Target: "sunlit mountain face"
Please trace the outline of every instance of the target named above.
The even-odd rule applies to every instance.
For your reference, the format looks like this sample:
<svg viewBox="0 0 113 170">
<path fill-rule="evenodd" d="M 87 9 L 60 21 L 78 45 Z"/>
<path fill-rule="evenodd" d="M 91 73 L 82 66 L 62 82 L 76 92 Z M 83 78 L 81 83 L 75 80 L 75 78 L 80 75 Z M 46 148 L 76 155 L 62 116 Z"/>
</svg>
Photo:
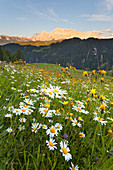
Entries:
<svg viewBox="0 0 113 170">
<path fill-rule="evenodd" d="M 45 31 L 43 31 L 40 33 L 36 34 L 33 36 L 29 38 L 15 36 L 1 35 L 0 36 L 0 45 L 2 45 L 10 43 L 22 42 L 37 41 L 51 41 L 60 40 L 69 39 L 75 37 L 82 39 L 86 39 L 90 37 L 96 38 L 100 39 L 101 38 L 99 34 L 93 31 L 90 31 L 85 33 L 76 31 L 77 30 L 72 29 L 56 28 L 56 29 L 49 33 Z"/>
</svg>

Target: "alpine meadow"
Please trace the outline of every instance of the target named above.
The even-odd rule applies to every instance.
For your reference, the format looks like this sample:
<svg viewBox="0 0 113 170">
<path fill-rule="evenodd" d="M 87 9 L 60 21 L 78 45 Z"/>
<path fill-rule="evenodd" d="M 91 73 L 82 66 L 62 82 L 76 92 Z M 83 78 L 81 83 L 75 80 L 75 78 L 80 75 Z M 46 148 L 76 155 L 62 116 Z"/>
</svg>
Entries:
<svg viewBox="0 0 113 170">
<path fill-rule="evenodd" d="M 0 169 L 19 169 L 23 170 L 36 169 L 42 170 L 45 169 L 49 170 L 50 169 L 80 169 L 84 170 L 89 169 L 106 169 L 113 170 L 113 92 L 113 78 L 106 76 L 106 71 L 102 70 L 97 71 L 93 70 L 88 72 L 86 71 L 78 70 L 74 67 L 70 66 L 70 68 L 66 67 L 61 67 L 60 65 L 46 64 L 26 64 L 21 60 L 13 63 L 2 62 L 0 69 L 0 144 L 1 147 L 0 152 Z"/>
</svg>

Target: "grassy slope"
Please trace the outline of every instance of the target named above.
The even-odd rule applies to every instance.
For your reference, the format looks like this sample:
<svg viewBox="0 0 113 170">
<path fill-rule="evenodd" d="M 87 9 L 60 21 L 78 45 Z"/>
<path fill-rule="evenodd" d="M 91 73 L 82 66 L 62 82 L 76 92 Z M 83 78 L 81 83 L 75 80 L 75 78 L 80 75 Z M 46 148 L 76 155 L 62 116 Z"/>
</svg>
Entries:
<svg viewBox="0 0 113 170">
<path fill-rule="evenodd" d="M 82 170 L 90 169 L 94 170 L 99 169 L 108 169 L 112 170 L 113 166 L 112 162 L 113 158 L 110 155 L 113 148 L 113 140 L 112 136 L 108 131 L 111 127 L 112 121 L 108 120 L 107 117 L 113 117 L 113 108 L 110 104 L 113 100 L 112 96 L 113 90 L 113 82 L 111 81 L 111 77 L 104 77 L 104 81 L 102 84 L 100 80 L 100 75 L 96 73 L 98 76 L 97 80 L 95 80 L 95 75 L 86 77 L 82 75 L 83 71 L 75 70 L 70 70 L 64 71 L 65 69 L 60 66 L 55 65 L 51 64 L 46 64 L 41 63 L 37 64 L 31 64 L 31 66 L 15 65 L 14 68 L 8 68 L 0 69 L 0 97 L 1 95 L 0 106 L 1 111 L 0 118 L 0 144 L 1 148 L 0 153 L 0 161 L 1 159 L 0 168 L 3 169 L 49 169 L 69 169 L 72 160 L 74 165 L 78 165 Z M 60 87 L 64 90 L 67 90 L 68 94 L 66 98 L 58 99 L 50 99 L 50 109 L 60 110 L 61 116 L 55 116 L 52 118 L 53 124 L 49 123 L 48 118 L 41 117 L 39 110 L 41 104 L 47 104 L 43 97 L 47 97 L 47 95 L 36 93 L 36 97 L 31 95 L 35 93 L 31 93 L 26 91 L 33 88 L 40 90 L 43 84 L 49 86 L 49 84 Z M 49 140 L 45 130 L 39 129 L 37 133 L 31 132 L 32 120 L 34 117 L 38 123 L 45 124 L 49 127 L 48 128 L 58 122 L 62 124 L 63 129 L 55 139 L 57 143 L 57 150 L 53 151 L 50 151 L 46 144 L 46 140 Z M 35 109 L 33 109 L 33 114 L 25 116 L 24 113 L 20 116 L 13 114 L 12 119 L 4 117 L 7 113 L 13 113 L 8 110 L 9 106 L 19 107 L 19 103 L 25 100 L 27 94 L 27 99 L 38 100 L 34 104 Z M 73 159 L 68 162 L 65 160 L 60 151 L 60 141 L 64 140 L 63 136 L 66 132 L 68 134 L 68 138 L 66 139 L 69 143 L 70 152 L 72 155 Z M 102 103 L 98 97 L 91 97 L 91 93 L 87 91 L 93 89 L 95 88 L 97 92 L 97 96 L 103 95 L 108 99 L 105 100 L 107 107 L 102 115 L 99 107 Z M 85 110 L 89 111 L 89 114 L 84 114 L 80 112 L 72 110 L 73 105 L 77 105 L 76 100 L 82 101 L 84 106 L 85 106 Z M 73 119 L 78 116 L 82 118 L 83 122 L 80 121 L 82 127 L 72 126 L 70 119 L 70 117 Z M 97 112 L 99 117 L 103 118 L 108 121 L 107 125 L 103 125 L 99 122 L 93 120 L 94 116 L 93 112 Z M 17 130 L 20 124 L 19 117 L 26 117 L 25 130 L 21 131 Z M 6 129 L 11 126 L 13 129 L 14 133 L 6 133 Z M 81 132 L 85 132 L 85 138 L 80 138 L 78 134 Z M 64 101 L 68 101 L 67 105 L 62 104 L 61 102 L 66 102 Z M 68 100 L 70 96 L 74 100 Z M 15 90 L 11 89 L 13 87 L 17 88 Z M 72 112 L 73 116 L 69 116 Z M 68 119 L 64 119 L 67 115 Z M 21 93 L 17 90 L 22 90 Z M 6 109 L 3 109 L 5 105 Z M 95 160 L 98 158 L 99 161 Z M 87 102 L 87 105 L 84 104 Z"/>
</svg>

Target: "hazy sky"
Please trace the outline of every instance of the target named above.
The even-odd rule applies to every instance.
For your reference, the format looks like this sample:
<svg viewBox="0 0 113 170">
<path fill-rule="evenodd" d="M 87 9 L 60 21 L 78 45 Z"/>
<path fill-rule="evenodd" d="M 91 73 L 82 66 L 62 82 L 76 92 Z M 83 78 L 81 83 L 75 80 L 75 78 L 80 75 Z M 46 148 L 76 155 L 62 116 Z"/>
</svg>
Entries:
<svg viewBox="0 0 113 170">
<path fill-rule="evenodd" d="M 94 31 L 94 30 L 99 31 L 100 34 L 105 32 L 106 35 L 108 34 L 113 35 L 113 0 L 0 0 L 0 35 L 2 34 L 11 35 L 16 36 L 14 35 L 23 36 L 30 36 L 36 33 L 40 33 L 41 31 L 46 30 L 47 32 L 51 32 L 53 30 L 58 27 L 61 28 L 71 28 L 81 32 Z"/>
</svg>

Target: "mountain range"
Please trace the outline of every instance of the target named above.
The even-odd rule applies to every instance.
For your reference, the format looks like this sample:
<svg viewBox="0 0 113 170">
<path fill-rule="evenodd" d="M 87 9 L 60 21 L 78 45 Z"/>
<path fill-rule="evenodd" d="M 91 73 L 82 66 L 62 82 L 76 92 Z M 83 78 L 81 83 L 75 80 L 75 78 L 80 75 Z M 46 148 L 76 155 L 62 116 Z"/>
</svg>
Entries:
<svg viewBox="0 0 113 170">
<path fill-rule="evenodd" d="M 49 33 L 45 31 L 41 31 L 43 32 L 37 34 L 34 36 L 28 38 L 26 37 L 11 36 L 5 35 L 0 35 L 0 45 L 4 45 L 5 44 L 21 42 L 24 43 L 21 45 L 27 45 L 27 43 L 32 45 L 36 44 L 36 46 L 39 46 L 39 44 L 41 41 L 43 45 L 44 42 L 50 42 L 49 44 L 53 43 L 53 41 L 59 41 L 76 37 L 76 38 L 85 39 L 92 37 L 92 38 L 96 38 L 100 39 L 101 38 L 99 34 L 95 33 L 94 31 L 90 31 L 85 33 L 76 31 L 77 30 L 72 29 L 56 28 L 56 29 Z M 34 42 L 36 43 L 33 43 Z"/>
<path fill-rule="evenodd" d="M 79 69 L 87 69 L 85 68 L 94 69 L 109 69 L 109 70 L 113 69 L 113 39 L 102 39 L 99 34 L 98 34 L 94 32 L 90 32 L 84 33 L 71 29 L 56 28 L 56 29 L 49 33 L 45 32 L 47 31 L 42 31 L 42 32 L 36 35 L 29 38 L 21 37 L 14 37 L 3 35 L 0 36 L 0 44 L 1 44 L 3 49 L 5 49 L 7 54 L 7 47 L 11 52 L 12 57 L 14 53 L 19 49 L 20 49 L 25 57 L 24 60 L 25 60 L 29 63 L 38 63 L 36 62 L 43 63 L 53 63 L 57 64 L 59 63 L 63 66 L 67 66 L 71 65 L 74 66 Z"/>
</svg>

